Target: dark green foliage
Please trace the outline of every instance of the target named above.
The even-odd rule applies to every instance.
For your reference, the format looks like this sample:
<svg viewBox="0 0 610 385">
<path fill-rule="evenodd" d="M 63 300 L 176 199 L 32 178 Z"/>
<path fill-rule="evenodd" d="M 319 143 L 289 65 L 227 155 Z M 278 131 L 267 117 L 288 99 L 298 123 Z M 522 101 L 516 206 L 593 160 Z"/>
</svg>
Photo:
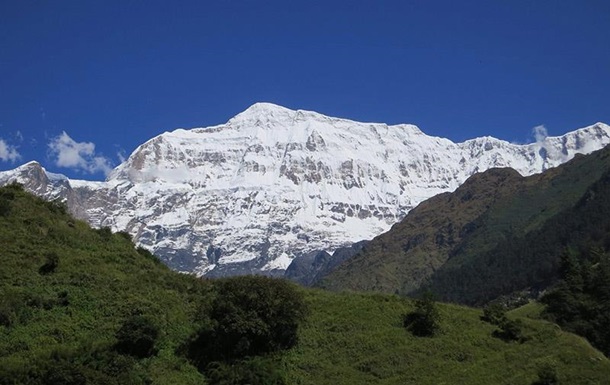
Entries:
<svg viewBox="0 0 610 385">
<path fill-rule="evenodd" d="M 123 324 L 116 334 L 117 342 L 115 347 L 118 352 L 140 358 L 149 357 L 156 353 L 155 344 L 159 336 L 159 329 L 151 317 L 140 315 L 135 315 L 128 318 Z"/>
<path fill-rule="evenodd" d="M 495 337 L 503 340 L 507 342 L 513 341 L 524 342 L 528 339 L 523 333 L 523 321 L 510 319 L 506 316 L 506 310 L 504 306 L 498 302 L 494 302 L 487 305 L 483 310 L 483 315 L 479 318 L 488 323 L 498 326 L 499 329 L 496 330 L 491 334 Z"/>
<path fill-rule="evenodd" d="M 7 327 L 14 325 L 22 319 L 23 311 L 25 306 L 25 302 L 21 295 L 14 293 L 7 293 L 0 298 L 0 325 Z"/>
<path fill-rule="evenodd" d="M 211 385 L 236 385 L 240 384 L 257 385 L 284 385 L 285 381 L 279 372 L 276 364 L 269 360 L 258 357 L 252 357 L 252 358 L 231 363 L 215 362 L 209 364 L 206 370 L 206 377 Z"/>
<path fill-rule="evenodd" d="M 102 227 L 98 229 L 96 229 L 96 231 L 103 240 L 109 240 L 112 236 L 112 230 L 109 228 L 111 227 Z"/>
<path fill-rule="evenodd" d="M 49 201 L 45 202 L 45 205 L 51 212 L 63 215 L 65 215 L 68 213 L 68 209 L 66 203 L 62 201 L 62 200 L 58 198 L 58 199 L 51 201 Z"/>
<path fill-rule="evenodd" d="M 136 251 L 142 256 L 158 264 L 161 264 L 161 262 L 158 257 L 157 257 L 149 251 L 146 249 L 142 247 L 137 247 Z"/>
<path fill-rule="evenodd" d="M 606 250 L 610 249 L 610 172 L 605 172 L 597 181 L 590 186 L 573 206 L 567 208 L 545 221 L 541 227 L 522 236 L 510 235 L 491 250 L 480 254 L 456 268 L 448 269 L 439 269 L 432 278 L 429 288 L 439 293 L 443 299 L 473 305 L 483 304 L 499 296 L 529 287 L 542 290 L 555 282 L 562 276 L 560 255 L 568 248 L 580 255 L 588 255 L 591 249 L 600 248 Z"/>
<path fill-rule="evenodd" d="M 120 231 L 116 233 L 119 236 L 125 239 L 126 241 L 131 242 L 132 242 L 132 238 L 130 234 L 128 232 L 124 231 Z"/>
<path fill-rule="evenodd" d="M 298 328 L 298 348 L 224 361 L 203 362 L 197 367 L 177 353 L 179 347 L 187 343 L 198 330 L 218 331 L 217 322 L 210 317 L 214 303 L 219 310 L 222 279 L 219 283 L 173 272 L 153 258 L 145 257 L 119 234 L 104 239 L 83 222 L 49 209 L 44 202 L 18 189 L 7 188 L 14 193 L 9 215 L 0 218 L 0 318 L 0 385 L 65 383 L 119 385 L 243 383 L 321 385 L 412 383 L 429 384 L 458 382 L 479 385 L 494 383 L 524 384 L 534 379 L 536 359 L 547 357 L 561 363 L 561 380 L 567 384 L 604 383 L 610 376 L 610 362 L 577 337 L 557 330 L 548 323 L 526 320 L 528 331 L 546 336 L 544 340 L 534 339 L 526 344 L 507 344 L 489 336 L 491 327 L 479 321 L 480 310 L 438 303 L 444 330 L 435 338 L 417 338 L 404 331 L 399 318 L 413 307 L 413 303 L 397 296 L 345 293 L 338 294 L 290 287 L 303 296 L 311 312 Z M 159 332 L 153 349 L 158 353 L 145 358 L 120 353 L 116 348 L 118 332 L 134 314 L 153 320 Z M 61 262 L 52 274 L 40 275 L 38 271 L 48 253 L 59 255 Z M 208 346 L 204 337 L 199 347 Z"/>
<path fill-rule="evenodd" d="M 209 311 L 211 326 L 200 331 L 189 347 L 189 355 L 202 369 L 211 361 L 228 361 L 288 349 L 296 344 L 298 326 L 306 314 L 306 306 L 299 290 L 289 281 L 260 276 L 244 276 L 219 280 L 214 283 L 216 294 Z"/>
<path fill-rule="evenodd" d="M 499 330 L 494 331 L 492 334 L 495 337 L 503 340 L 507 342 L 515 341 L 516 342 L 524 342 L 528 339 L 523 333 L 523 322 L 520 320 L 515 320 L 504 317 L 499 324 Z"/>
<path fill-rule="evenodd" d="M 45 275 L 53 273 L 55 271 L 59 264 L 59 257 L 56 253 L 52 252 L 49 252 L 45 257 L 45 263 L 39 268 L 39 272 L 41 275 Z"/>
<path fill-rule="evenodd" d="M 83 383 L 83 376 L 88 384 L 143 384 L 153 378 L 160 383 L 204 383 L 204 377 L 197 370 L 175 354 L 175 349 L 196 330 L 193 319 L 198 304 L 204 302 L 210 285 L 193 277 L 174 273 L 155 259 L 143 256 L 125 236 L 115 235 L 107 230 L 96 232 L 84 223 L 71 217 L 55 203 L 49 203 L 37 198 L 14 186 L 0 187 L 0 196 L 10 200 L 10 211 L 0 219 L 0 384 L 14 384 Z M 139 314 L 154 321 L 156 333 L 145 326 L 126 328 L 130 323 L 125 321 L 138 308 Z M 125 349 L 118 341 L 137 340 L 137 332 L 155 342 L 152 349 L 137 343 Z M 160 354 L 142 359 L 138 357 L 158 350 Z"/>
<path fill-rule="evenodd" d="M 540 300 L 547 305 L 545 313 L 548 318 L 557 323 L 565 329 L 586 337 L 591 343 L 609 357 L 610 355 L 610 307 L 610 256 L 596 251 L 589 254 L 589 258 L 577 257 L 572 251 L 563 255 L 561 264 L 562 280 Z"/>
<path fill-rule="evenodd" d="M 59 361 L 49 370 L 47 372 L 44 379 L 45 383 L 49 385 L 84 385 L 87 383 L 87 379 L 83 372 L 82 368 L 78 365 L 65 361 Z"/>
<path fill-rule="evenodd" d="M 501 304 L 497 303 L 491 303 L 486 306 L 483 310 L 483 314 L 480 319 L 494 325 L 499 325 L 505 320 L 506 316 L 506 310 Z"/>
<path fill-rule="evenodd" d="M 551 363 L 545 362 L 539 366 L 537 373 L 538 379 L 531 385 L 557 385 L 560 383 L 557 374 L 556 366 Z"/>
<path fill-rule="evenodd" d="M 7 216 L 10 214 L 11 208 L 11 201 L 13 200 L 15 196 L 14 191 L 7 189 L 3 189 L 0 193 L 0 216 Z"/>
<path fill-rule="evenodd" d="M 403 318 L 403 326 L 416 336 L 431 337 L 437 334 L 440 330 L 440 315 L 432 293 L 426 293 L 422 299 L 415 300 L 415 311 L 406 314 Z"/>
</svg>

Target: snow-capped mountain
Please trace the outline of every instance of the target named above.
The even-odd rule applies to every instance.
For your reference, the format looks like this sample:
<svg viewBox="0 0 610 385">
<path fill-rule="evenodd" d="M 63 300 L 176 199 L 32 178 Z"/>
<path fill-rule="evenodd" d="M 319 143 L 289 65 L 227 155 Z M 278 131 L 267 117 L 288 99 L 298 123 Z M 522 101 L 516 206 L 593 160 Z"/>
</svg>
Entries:
<svg viewBox="0 0 610 385">
<path fill-rule="evenodd" d="M 588 153 L 610 144 L 610 126 L 600 123 L 557 137 L 549 137 L 537 143 L 518 145 L 489 137 L 479 138 L 460 143 L 426 135 L 415 126 L 406 124 L 362 123 L 301 110 L 295 111 L 267 103 L 257 103 L 222 125 L 163 133 L 138 147 L 125 162 L 117 167 L 105 182 L 78 181 L 45 172 L 38 163 L 32 162 L 13 170 L 0 173 L 0 184 L 16 180 L 45 198 L 64 198 L 73 213 L 97 227 L 107 226 L 117 231 L 128 231 L 136 242 L 150 249 L 176 270 L 215 275 L 268 271 L 282 272 L 296 256 L 318 250 L 332 251 L 360 240 L 369 239 L 386 231 L 418 203 L 436 194 L 454 190 L 472 174 L 494 167 L 511 167 L 526 176 L 566 162 L 578 153 Z"/>
</svg>

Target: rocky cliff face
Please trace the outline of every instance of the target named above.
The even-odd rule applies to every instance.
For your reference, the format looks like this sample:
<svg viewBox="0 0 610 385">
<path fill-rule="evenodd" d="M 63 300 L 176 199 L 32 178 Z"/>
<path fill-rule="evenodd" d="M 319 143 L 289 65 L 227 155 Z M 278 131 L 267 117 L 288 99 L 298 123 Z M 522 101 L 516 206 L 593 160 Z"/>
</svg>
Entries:
<svg viewBox="0 0 610 385">
<path fill-rule="evenodd" d="M 76 181 L 45 172 L 38 163 L 29 163 L 14 170 L 0 173 L 0 184 L 16 180 L 45 198 L 64 198 L 73 213 L 97 227 L 105 226 L 132 234 L 136 242 L 150 249 L 174 269 L 198 274 L 223 275 L 255 272 L 282 273 L 295 257 L 322 250 L 331 253 L 338 248 L 378 235 L 403 218 L 417 204 L 438 193 L 454 190 L 472 174 L 494 167 L 511 167 L 526 176 L 566 162 L 577 153 L 588 153 L 610 143 L 610 127 L 601 123 L 558 137 L 550 137 L 539 143 L 518 145 L 488 137 L 457 143 L 441 138 L 427 136 L 413 125 L 389 125 L 378 123 L 363 123 L 330 117 L 307 111 L 296 111 L 260 102 L 222 125 L 163 133 L 138 147 L 125 162 L 116 168 L 106 182 Z"/>
</svg>

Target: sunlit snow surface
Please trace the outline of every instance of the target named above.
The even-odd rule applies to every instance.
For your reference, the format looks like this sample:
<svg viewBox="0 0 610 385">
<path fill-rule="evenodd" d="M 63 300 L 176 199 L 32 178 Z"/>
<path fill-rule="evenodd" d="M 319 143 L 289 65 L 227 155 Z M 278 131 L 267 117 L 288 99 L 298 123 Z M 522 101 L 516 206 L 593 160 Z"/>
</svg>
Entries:
<svg viewBox="0 0 610 385">
<path fill-rule="evenodd" d="M 116 230 L 127 230 L 141 244 L 150 248 L 176 269 L 203 274 L 218 266 L 247 262 L 253 271 L 285 269 L 296 255 L 315 250 L 331 251 L 356 241 L 371 238 L 387 230 L 420 202 L 438 193 L 455 190 L 469 175 L 494 167 L 512 167 L 524 175 L 537 173 L 571 159 L 577 153 L 589 153 L 610 143 L 610 127 L 601 123 L 558 137 L 549 137 L 534 144 L 518 145 L 488 137 L 475 139 L 456 144 L 446 139 L 428 136 L 412 125 L 388 125 L 377 123 L 363 123 L 329 117 L 310 111 L 296 111 L 260 102 L 222 125 L 188 130 L 181 129 L 159 135 L 137 148 L 125 163 L 116 168 L 105 183 L 70 181 L 82 216 L 96 226 L 109 226 Z M 0 173 L 0 180 L 9 178 L 9 172 Z"/>
</svg>

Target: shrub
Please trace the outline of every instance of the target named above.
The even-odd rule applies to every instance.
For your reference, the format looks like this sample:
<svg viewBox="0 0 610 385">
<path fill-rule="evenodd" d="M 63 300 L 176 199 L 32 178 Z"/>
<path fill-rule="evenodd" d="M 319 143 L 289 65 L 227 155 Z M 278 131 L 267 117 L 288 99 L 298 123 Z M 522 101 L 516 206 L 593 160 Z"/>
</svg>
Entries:
<svg viewBox="0 0 610 385">
<path fill-rule="evenodd" d="M 147 259 L 148 259 L 156 263 L 157 264 L 161 264 L 161 262 L 158 257 L 157 257 L 148 250 L 142 247 L 137 247 L 136 251 L 139 254 Z"/>
<path fill-rule="evenodd" d="M 503 323 L 506 319 L 506 315 L 505 308 L 501 304 L 497 303 L 493 303 L 486 306 L 483 311 L 483 314 L 480 319 L 494 325 L 499 325 Z"/>
<path fill-rule="evenodd" d="M 18 319 L 18 308 L 14 302 L 6 298 L 0 299 L 0 325 L 4 326 L 9 327 L 16 323 Z"/>
<path fill-rule="evenodd" d="M 539 379 L 532 384 L 534 385 L 558 385 L 559 381 L 556 370 L 555 365 L 549 362 L 545 362 L 539 366 L 537 373 Z"/>
<path fill-rule="evenodd" d="M 189 347 L 189 356 L 203 369 L 210 361 L 229 361 L 289 348 L 296 344 L 298 324 L 304 319 L 307 312 L 306 306 L 301 294 L 293 284 L 284 280 L 260 276 L 245 276 L 223 279 L 215 282 L 216 295 L 210 307 L 211 326 L 200 331 Z"/>
<path fill-rule="evenodd" d="M 84 385 L 87 383 L 87 379 L 84 374 L 82 369 L 79 365 L 71 363 L 67 361 L 59 361 L 54 364 L 53 367 L 48 370 L 44 377 L 44 383 L 50 385 Z"/>
<path fill-rule="evenodd" d="M 135 315 L 126 320 L 116 334 L 117 342 L 115 346 L 116 350 L 120 353 L 129 355 L 140 358 L 149 357 L 156 353 L 155 344 L 159 335 L 159 330 L 157 326 L 151 318 L 141 315 Z"/>
<path fill-rule="evenodd" d="M 440 330 L 440 315 L 435 302 L 431 293 L 426 293 L 423 298 L 416 301 L 415 306 L 415 310 L 403 316 L 403 326 L 415 336 L 421 336 L 430 337 L 436 335 Z"/>
<path fill-rule="evenodd" d="M 285 382 L 277 369 L 270 360 L 255 357 L 250 359 L 236 362 L 232 364 L 220 362 L 214 362 L 209 365 L 206 370 L 206 377 L 210 384 L 215 385 L 230 385 L 237 384 L 260 385 L 284 385 Z"/>
<path fill-rule="evenodd" d="M 59 264 L 59 256 L 55 253 L 52 252 L 47 254 L 45 258 L 46 260 L 44 264 L 39 268 L 39 273 L 42 275 L 46 275 L 55 272 L 55 271 Z"/>
<path fill-rule="evenodd" d="M 132 242 L 132 238 L 130 234 L 128 232 L 124 231 L 120 231 L 116 233 L 119 236 L 129 242 Z"/>
<path fill-rule="evenodd" d="M 526 341 L 527 339 L 524 335 L 522 329 L 524 324 L 519 320 L 513 320 L 505 318 L 499 325 L 500 329 L 493 332 L 493 336 L 501 339 L 507 342 L 513 341 L 522 342 Z"/>
<path fill-rule="evenodd" d="M 11 202 L 5 196 L 5 194 L 1 194 L 3 195 L 0 195 L 0 217 L 6 217 L 10 214 L 11 208 Z"/>
<path fill-rule="evenodd" d="M 95 230 L 100 237 L 102 239 L 106 241 L 110 240 L 112 237 L 112 231 L 110 227 L 102 227 L 100 228 Z"/>
</svg>

